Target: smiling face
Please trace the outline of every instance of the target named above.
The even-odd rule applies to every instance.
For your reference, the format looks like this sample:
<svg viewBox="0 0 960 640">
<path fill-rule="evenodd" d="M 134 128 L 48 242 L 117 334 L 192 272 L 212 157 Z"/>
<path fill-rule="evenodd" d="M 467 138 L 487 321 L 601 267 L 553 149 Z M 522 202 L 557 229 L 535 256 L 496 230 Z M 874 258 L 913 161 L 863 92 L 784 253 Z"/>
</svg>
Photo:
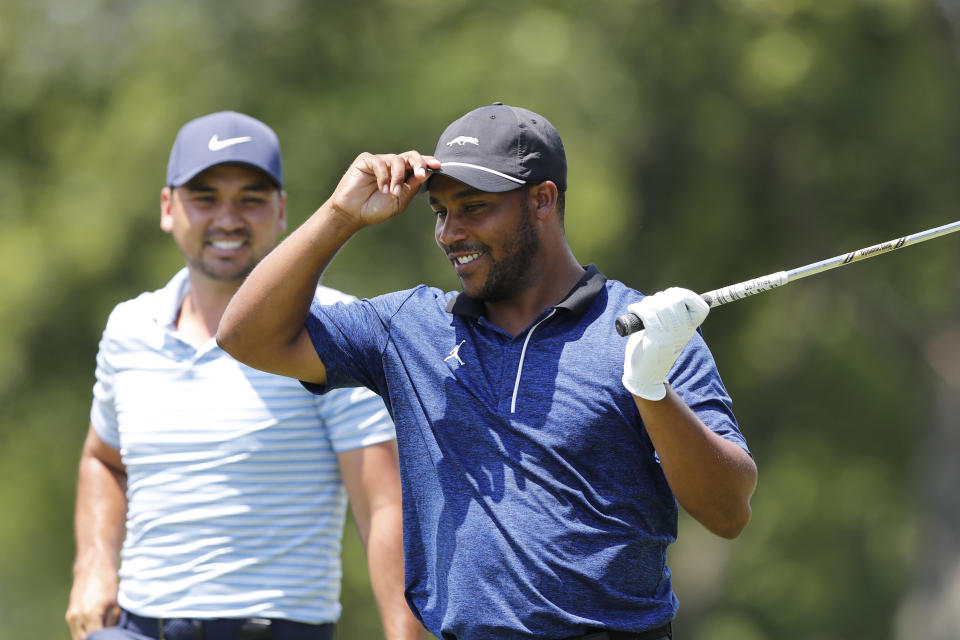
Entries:
<svg viewBox="0 0 960 640">
<path fill-rule="evenodd" d="M 458 274 L 463 290 L 468 296 L 488 302 L 495 302 L 515 297 L 530 287 L 533 279 L 531 268 L 540 250 L 540 237 L 528 201 L 529 189 L 523 188 L 501 193 L 483 192 L 443 175 L 435 175 L 430 180 L 430 203 L 437 216 L 435 232 L 436 242 L 445 253 Z"/>
<path fill-rule="evenodd" d="M 260 171 L 242 165 L 217 165 L 202 172 L 181 187 L 165 187 L 161 195 L 161 228 L 172 234 L 191 271 L 213 280 L 236 282 L 237 286 L 274 246 L 280 233 L 285 229 L 285 195 Z"/>
</svg>

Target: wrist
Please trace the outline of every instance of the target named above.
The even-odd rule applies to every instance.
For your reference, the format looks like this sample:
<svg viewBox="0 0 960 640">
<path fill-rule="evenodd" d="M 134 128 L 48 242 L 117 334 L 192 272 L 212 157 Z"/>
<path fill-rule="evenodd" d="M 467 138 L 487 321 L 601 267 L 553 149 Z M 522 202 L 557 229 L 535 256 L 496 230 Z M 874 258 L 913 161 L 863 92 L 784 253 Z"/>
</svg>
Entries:
<svg viewBox="0 0 960 640">
<path fill-rule="evenodd" d="M 79 574 L 92 573 L 115 572 L 120 568 L 116 559 L 116 553 L 111 553 L 105 550 L 89 550 L 77 554 L 72 567 L 74 576 Z"/>
<path fill-rule="evenodd" d="M 327 222 L 335 228 L 339 229 L 351 234 L 361 229 L 366 225 L 359 216 L 349 208 L 339 203 L 334 195 L 329 198 L 316 213 L 324 213 L 323 217 Z"/>
<path fill-rule="evenodd" d="M 658 401 L 663 399 L 666 395 L 666 386 L 664 382 L 652 383 L 648 382 L 644 383 L 639 383 L 624 375 L 622 381 L 624 386 L 633 396 L 652 401 Z"/>
<path fill-rule="evenodd" d="M 331 198 L 324 203 L 311 217 L 304 226 L 309 228 L 309 235 L 312 239 L 310 243 L 335 246 L 337 250 L 341 247 L 358 231 L 366 225 L 353 213 L 339 205 Z"/>
</svg>

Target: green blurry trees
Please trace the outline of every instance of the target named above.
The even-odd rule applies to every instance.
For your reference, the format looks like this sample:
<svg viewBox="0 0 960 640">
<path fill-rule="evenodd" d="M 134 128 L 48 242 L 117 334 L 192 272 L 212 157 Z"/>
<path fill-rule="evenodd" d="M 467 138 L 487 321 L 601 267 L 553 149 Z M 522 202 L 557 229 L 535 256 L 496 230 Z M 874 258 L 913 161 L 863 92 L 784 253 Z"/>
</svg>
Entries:
<svg viewBox="0 0 960 640">
<path fill-rule="evenodd" d="M 841 253 L 956 219 L 960 96 L 953 45 L 936 7 L 907 0 L 797 0 L 470 2 L 463 0 L 366 0 L 349 3 L 221 1 L 7 0 L 0 9 L 0 327 L 0 637 L 66 638 L 62 617 L 70 582 L 75 465 L 86 428 L 97 340 L 113 304 L 165 283 L 182 259 L 158 225 L 158 197 L 173 136 L 183 121 L 227 107 L 254 114 L 278 130 L 286 159 L 291 225 L 299 224 L 325 197 L 359 151 L 431 150 L 444 125 L 467 110 L 499 99 L 548 115 L 563 135 L 571 165 L 566 228 L 577 257 L 644 291 L 678 284 L 700 291 Z M 915 576 L 921 516 L 918 485 L 936 459 L 925 446 L 942 382 L 926 360 L 930 339 L 958 325 L 958 239 L 950 237 L 805 281 L 713 312 L 704 327 L 761 471 L 752 524 L 737 542 L 719 541 L 686 519 L 671 555 L 681 606 L 677 637 L 705 640 L 893 638 L 900 600 Z M 458 283 L 431 239 L 432 217 L 424 201 L 402 217 L 351 240 L 326 275 L 326 282 L 359 295 L 372 295 L 422 282 L 455 289 Z M 343 639 L 372 637 L 377 625 L 354 532 L 348 528 Z"/>
</svg>

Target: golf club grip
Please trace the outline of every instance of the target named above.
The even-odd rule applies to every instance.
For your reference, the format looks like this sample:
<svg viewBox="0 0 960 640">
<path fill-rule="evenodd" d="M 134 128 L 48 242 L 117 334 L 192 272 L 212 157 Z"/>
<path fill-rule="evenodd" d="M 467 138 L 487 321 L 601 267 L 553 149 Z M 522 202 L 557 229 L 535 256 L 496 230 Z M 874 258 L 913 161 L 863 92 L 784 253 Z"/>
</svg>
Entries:
<svg viewBox="0 0 960 640">
<path fill-rule="evenodd" d="M 615 320 L 615 327 L 617 332 L 621 337 L 625 337 L 631 334 L 642 330 L 644 327 L 642 320 L 635 314 L 631 313 L 627 313 L 617 317 Z"/>
<path fill-rule="evenodd" d="M 699 294 L 705 303 L 711 308 L 760 293 L 783 285 L 790 281 L 792 275 L 784 270 L 775 273 L 741 282 L 708 292 Z M 620 336 L 625 337 L 644 328 L 642 320 L 635 314 L 629 312 L 615 318 L 615 328 Z"/>
</svg>

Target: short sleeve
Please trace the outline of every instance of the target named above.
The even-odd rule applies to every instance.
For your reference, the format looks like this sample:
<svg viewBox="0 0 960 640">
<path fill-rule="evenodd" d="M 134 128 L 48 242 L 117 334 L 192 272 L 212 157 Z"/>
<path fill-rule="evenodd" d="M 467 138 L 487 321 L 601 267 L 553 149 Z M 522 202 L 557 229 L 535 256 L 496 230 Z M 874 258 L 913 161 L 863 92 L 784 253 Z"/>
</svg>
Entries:
<svg viewBox="0 0 960 640">
<path fill-rule="evenodd" d="M 307 389 L 315 393 L 324 393 L 329 389 L 360 386 L 366 387 L 382 395 L 387 391 L 382 362 L 382 356 L 389 339 L 390 324 L 397 311 L 416 289 L 347 303 L 323 304 L 315 300 L 312 305 L 305 326 L 316 350 L 325 367 L 327 374 L 327 385 L 303 384 Z"/>
<path fill-rule="evenodd" d="M 112 361 L 114 355 L 115 343 L 110 336 L 110 321 L 101 339 L 96 359 L 95 382 L 93 389 L 93 398 L 90 415 L 91 424 L 98 435 L 103 442 L 115 448 L 120 448 L 120 441 L 116 410 L 114 384 L 115 368 Z"/>
<path fill-rule="evenodd" d="M 321 416 L 327 429 L 334 451 L 340 452 L 381 443 L 395 438 L 395 429 L 381 398 L 366 388 L 333 389 L 324 396 L 320 406 Z"/>
<path fill-rule="evenodd" d="M 739 429 L 732 408 L 732 400 L 722 381 L 709 348 L 698 330 L 680 355 L 669 376 L 670 385 L 683 399 L 686 403 L 711 430 L 726 439 L 734 442 L 749 452 L 745 439 Z"/>
</svg>

